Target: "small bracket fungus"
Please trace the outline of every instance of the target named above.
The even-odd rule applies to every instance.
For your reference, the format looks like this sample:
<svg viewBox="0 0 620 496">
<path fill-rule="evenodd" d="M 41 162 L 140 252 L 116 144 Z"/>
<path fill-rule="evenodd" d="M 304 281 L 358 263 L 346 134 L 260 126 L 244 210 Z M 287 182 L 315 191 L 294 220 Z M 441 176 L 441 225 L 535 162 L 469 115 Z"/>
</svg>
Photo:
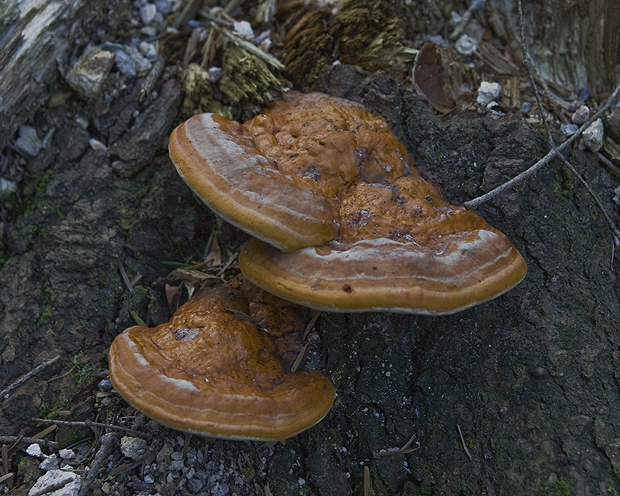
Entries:
<svg viewBox="0 0 620 496">
<path fill-rule="evenodd" d="M 116 337 L 109 351 L 110 376 L 117 391 L 133 406 L 159 422 L 172 428 L 206 436 L 230 439 L 275 441 L 285 439 L 307 429 L 321 420 L 331 407 L 336 393 L 330 381 L 317 371 L 288 372 L 279 356 L 276 344 L 268 332 L 258 329 L 252 322 L 252 318 L 240 319 L 237 314 L 252 316 L 253 305 L 241 290 L 230 287 L 204 289 L 176 311 L 170 322 L 154 328 L 133 326 Z M 268 302 L 257 302 L 257 316 L 290 321 L 289 314 L 280 312 Z M 282 323 L 275 320 L 273 325 L 282 329 Z M 270 327 L 271 322 L 263 322 L 264 327 Z"/>
<path fill-rule="evenodd" d="M 242 272 L 256 285 L 282 298 L 317 309 L 332 311 L 389 311 L 428 314 L 453 313 L 498 296 L 522 281 L 527 269 L 525 261 L 506 237 L 469 210 L 445 203 L 431 184 L 421 178 L 403 144 L 393 135 L 387 122 L 355 103 L 321 94 L 289 92 L 281 102 L 276 102 L 250 121 L 240 125 L 206 113 L 192 118 L 174 131 L 170 143 L 170 156 L 181 174 L 204 201 L 234 224 L 257 238 L 248 242 L 241 251 L 239 261 Z"/>
</svg>

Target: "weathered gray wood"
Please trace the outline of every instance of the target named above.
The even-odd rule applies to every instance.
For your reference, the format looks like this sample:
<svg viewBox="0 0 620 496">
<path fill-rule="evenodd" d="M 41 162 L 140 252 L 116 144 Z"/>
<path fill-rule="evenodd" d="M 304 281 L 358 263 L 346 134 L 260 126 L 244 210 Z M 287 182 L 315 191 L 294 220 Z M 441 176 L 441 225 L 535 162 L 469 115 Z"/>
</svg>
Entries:
<svg viewBox="0 0 620 496">
<path fill-rule="evenodd" d="M 1 151 L 14 136 L 17 127 L 30 119 L 35 111 L 43 104 L 48 96 L 49 84 L 53 83 L 57 76 L 59 67 L 67 63 L 68 57 L 77 40 L 81 37 L 81 44 L 87 40 L 89 33 L 84 29 L 92 19 L 99 14 L 100 6 L 105 6 L 105 2 L 87 2 L 83 0 L 60 1 L 36 0 L 4 0 L 0 5 L 0 148 Z"/>
<path fill-rule="evenodd" d="M 587 88 L 592 95 L 609 94 L 615 86 L 618 43 L 618 32 L 620 25 L 620 10 L 617 0 L 579 0 L 568 2 L 561 0 L 523 1 L 526 39 L 529 45 L 536 71 L 553 87 L 555 82 L 576 94 L 583 88 Z M 517 0 L 489 0 L 488 5 L 489 12 L 502 24 L 505 31 L 503 42 L 518 48 L 520 44 L 520 29 L 517 4 Z"/>
</svg>

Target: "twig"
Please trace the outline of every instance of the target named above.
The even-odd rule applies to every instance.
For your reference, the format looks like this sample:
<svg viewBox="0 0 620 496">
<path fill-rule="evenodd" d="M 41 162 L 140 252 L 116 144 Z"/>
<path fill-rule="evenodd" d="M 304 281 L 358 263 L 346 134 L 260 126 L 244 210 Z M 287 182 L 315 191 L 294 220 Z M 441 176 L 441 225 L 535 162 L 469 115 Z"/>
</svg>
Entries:
<svg viewBox="0 0 620 496">
<path fill-rule="evenodd" d="M 409 439 L 402 447 L 398 448 L 392 448 L 382 449 L 372 454 L 376 458 L 392 455 L 399 454 L 406 454 L 415 451 L 419 449 L 419 445 L 413 448 L 410 447 L 413 443 L 418 433 L 414 433 Z"/>
<path fill-rule="evenodd" d="M 123 264 L 121 260 L 119 258 L 118 263 L 118 267 L 123 280 L 126 286 L 131 293 L 135 293 L 135 291 L 128 277 Z"/>
<path fill-rule="evenodd" d="M 320 316 L 322 312 L 320 311 L 315 311 L 314 315 L 313 316 L 307 325 L 302 335 L 301 340 L 304 341 L 306 340 L 307 336 L 314 326 L 316 322 Z"/>
<path fill-rule="evenodd" d="M 36 367 L 31 371 L 21 377 L 11 384 L 6 388 L 0 392 L 0 397 L 7 399 L 9 393 L 16 388 L 41 371 L 54 363 L 61 358 L 59 354 L 53 358 L 41 364 Z"/>
<path fill-rule="evenodd" d="M 14 436 L 0 436 L 0 443 L 12 443 L 19 442 L 31 444 L 37 444 L 49 447 L 55 448 L 59 446 L 58 442 L 41 439 L 32 437 Z"/>
<path fill-rule="evenodd" d="M 226 270 L 227 270 L 237 257 L 239 253 L 240 252 L 235 252 L 229 259 L 226 263 L 218 272 L 215 276 L 217 278 L 221 277 Z"/>
<path fill-rule="evenodd" d="M 465 452 L 469 458 L 471 460 L 472 460 L 472 456 L 470 453 L 468 448 L 466 444 L 461 430 L 460 425 L 457 424 L 457 427 L 462 444 Z"/>
<path fill-rule="evenodd" d="M 8 461 L 9 457 L 8 454 L 8 450 L 6 444 L 2 444 L 2 465 L 3 463 L 2 472 L 3 475 L 8 473 Z"/>
<path fill-rule="evenodd" d="M 57 425 L 72 426 L 98 427 L 108 429 L 120 431 L 127 432 L 140 437 L 150 438 L 152 436 L 148 433 L 142 432 L 129 428 L 126 428 L 121 426 L 117 426 L 112 424 L 107 424 L 89 421 L 64 421 L 47 419 L 33 418 L 32 421 L 40 423 L 44 423 Z"/>
<path fill-rule="evenodd" d="M 0 483 L 2 483 L 14 476 L 14 473 L 10 472 L 12 473 L 8 473 L 0 477 Z"/>
<path fill-rule="evenodd" d="M 78 493 L 78 496 L 86 496 L 90 487 L 94 481 L 101 467 L 106 460 L 112 446 L 116 440 L 115 434 L 107 433 L 101 438 L 101 446 L 96 454 L 87 476 Z"/>
<path fill-rule="evenodd" d="M 298 354 L 291 368 L 291 372 L 296 372 L 299 367 L 308 347 L 307 336 L 312 329 L 322 312 L 316 310 L 313 316 L 307 325 L 302 335 L 301 339 L 302 343 L 304 343 L 302 348 Z"/>
</svg>

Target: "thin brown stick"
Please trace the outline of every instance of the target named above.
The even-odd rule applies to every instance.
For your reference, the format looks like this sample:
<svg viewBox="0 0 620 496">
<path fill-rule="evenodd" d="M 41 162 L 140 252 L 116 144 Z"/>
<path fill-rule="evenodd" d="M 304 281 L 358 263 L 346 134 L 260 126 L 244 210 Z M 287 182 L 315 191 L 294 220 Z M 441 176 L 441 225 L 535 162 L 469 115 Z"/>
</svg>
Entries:
<svg viewBox="0 0 620 496">
<path fill-rule="evenodd" d="M 107 424 L 89 421 L 64 421 L 47 419 L 33 418 L 32 421 L 40 423 L 44 423 L 58 425 L 71 426 L 75 426 L 98 427 L 107 429 L 120 431 L 127 432 L 140 437 L 150 438 L 152 436 L 150 434 L 143 432 L 137 431 L 133 429 L 115 425 L 111 424 Z"/>
<path fill-rule="evenodd" d="M 14 476 L 14 473 L 10 472 L 12 473 L 8 473 L 0 477 L 0 483 L 2 483 Z"/>
<path fill-rule="evenodd" d="M 16 388 L 38 373 L 51 365 L 61 358 L 59 354 L 53 358 L 39 365 L 29 372 L 22 376 L 6 388 L 0 392 L 0 398 L 7 398 L 9 393 Z"/>
<path fill-rule="evenodd" d="M 9 457 L 8 454 L 8 450 L 6 444 L 2 444 L 2 464 L 3 462 L 2 473 L 3 475 L 8 473 L 8 461 Z"/>
<path fill-rule="evenodd" d="M 128 277 L 123 264 L 121 260 L 119 258 L 118 263 L 118 265 L 119 271 L 124 282 L 128 290 L 132 293 L 136 292 L 135 291 Z"/>
<path fill-rule="evenodd" d="M 459 434 L 465 453 L 466 453 L 470 460 L 472 460 L 472 456 L 469 451 L 469 450 L 465 441 L 461 430 L 460 425 L 457 424 L 457 427 Z"/>
<path fill-rule="evenodd" d="M 31 444 L 38 444 L 44 446 L 51 447 L 55 448 L 59 446 L 58 442 L 41 439 L 33 437 L 13 436 L 0 436 L 0 443 L 13 443 L 17 442 Z"/>
</svg>

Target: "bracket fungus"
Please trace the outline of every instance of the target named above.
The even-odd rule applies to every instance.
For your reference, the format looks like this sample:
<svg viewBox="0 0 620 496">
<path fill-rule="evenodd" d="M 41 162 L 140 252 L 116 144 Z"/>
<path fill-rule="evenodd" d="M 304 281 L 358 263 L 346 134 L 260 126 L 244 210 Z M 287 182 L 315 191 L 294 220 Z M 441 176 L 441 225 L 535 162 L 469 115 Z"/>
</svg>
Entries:
<svg viewBox="0 0 620 496">
<path fill-rule="evenodd" d="M 449 314 L 494 298 L 518 284 L 526 275 L 526 262 L 507 238 L 471 211 L 445 203 L 435 188 L 420 176 L 402 143 L 394 136 L 387 122 L 358 104 L 319 93 L 288 92 L 282 101 L 270 104 L 263 112 L 242 125 L 210 114 L 196 115 L 173 131 L 170 142 L 170 155 L 181 175 L 208 205 L 255 238 L 244 245 L 239 258 L 241 270 L 252 282 L 275 295 L 309 307 L 331 311 L 389 311 L 428 314 Z"/>
<path fill-rule="evenodd" d="M 134 326 L 117 336 L 109 350 L 110 376 L 115 387 L 122 397 L 139 410 L 168 427 L 210 437 L 235 439 L 273 441 L 286 439 L 316 424 L 328 413 L 336 394 L 330 381 L 316 370 L 289 373 L 278 355 L 278 347 L 269 333 L 259 329 L 252 323 L 254 306 L 242 290 L 231 287 L 202 289 L 175 313 L 169 322 L 154 328 Z M 262 325 L 282 328 L 282 321 L 292 322 L 286 308 L 288 301 L 282 306 L 283 312 L 268 301 L 257 304 L 257 315 L 273 320 Z"/>
</svg>

